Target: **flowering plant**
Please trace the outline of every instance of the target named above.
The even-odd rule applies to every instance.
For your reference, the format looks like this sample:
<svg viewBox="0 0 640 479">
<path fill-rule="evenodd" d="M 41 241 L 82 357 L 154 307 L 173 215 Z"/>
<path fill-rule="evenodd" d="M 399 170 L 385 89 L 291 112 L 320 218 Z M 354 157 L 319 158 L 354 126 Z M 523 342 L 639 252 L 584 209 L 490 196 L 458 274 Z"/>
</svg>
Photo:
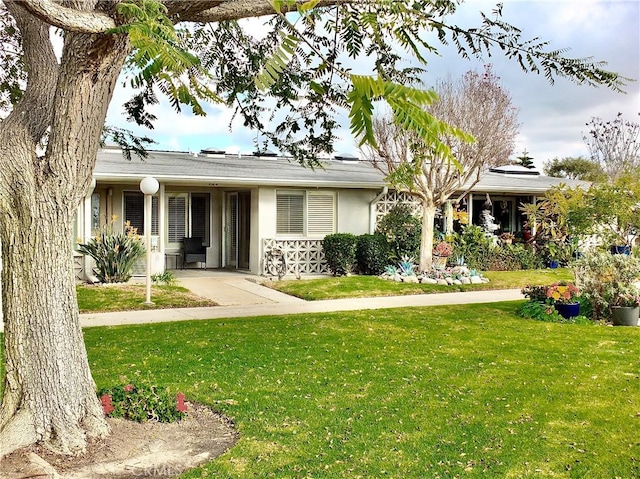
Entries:
<svg viewBox="0 0 640 479">
<path fill-rule="evenodd" d="M 144 422 L 149 420 L 159 422 L 173 422 L 184 418 L 188 408 L 186 403 L 184 394 L 171 395 L 167 390 L 158 387 L 145 381 L 137 380 L 135 385 L 129 382 L 110 388 L 101 389 L 98 393 L 104 414 L 111 417 L 121 417 L 138 422 Z"/>
<path fill-rule="evenodd" d="M 453 252 L 453 248 L 450 243 L 449 243 L 445 241 L 442 241 L 437 244 L 433 250 L 433 253 L 438 256 L 446 257 L 450 256 Z"/>
<path fill-rule="evenodd" d="M 565 304 L 575 303 L 580 292 L 578 288 L 572 283 L 559 282 L 561 283 L 554 283 L 548 286 L 546 290 L 546 297 L 554 302 L 554 303 Z"/>
<path fill-rule="evenodd" d="M 515 235 L 513 233 L 509 232 L 503 232 L 499 237 L 502 241 L 509 242 L 507 241 L 512 241 L 515 239 Z"/>
</svg>

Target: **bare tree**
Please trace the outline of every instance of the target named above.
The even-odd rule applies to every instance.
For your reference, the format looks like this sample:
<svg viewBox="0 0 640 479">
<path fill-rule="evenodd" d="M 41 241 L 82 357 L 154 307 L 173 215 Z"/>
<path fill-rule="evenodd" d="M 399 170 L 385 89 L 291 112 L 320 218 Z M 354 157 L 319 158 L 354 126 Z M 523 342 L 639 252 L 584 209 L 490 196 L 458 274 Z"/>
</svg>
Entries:
<svg viewBox="0 0 640 479">
<path fill-rule="evenodd" d="M 586 125 L 590 127 L 589 133 L 583 136 L 592 160 L 596 162 L 601 167 L 612 182 L 621 176 L 637 169 L 640 165 L 640 124 L 622 119 L 622 113 L 618 113 L 614 120 L 606 122 L 600 118 L 594 117 Z"/>
<path fill-rule="evenodd" d="M 433 235 L 436 209 L 445 203 L 455 192 L 464 190 L 457 200 L 464 196 L 479 180 L 482 173 L 492 166 L 507 163 L 514 147 L 514 139 L 518 132 L 517 109 L 513 107 L 510 94 L 500 86 L 499 79 L 488 66 L 482 74 L 471 70 L 456 82 L 450 78 L 438 82 L 435 88 L 440 98 L 428 110 L 432 115 L 472 135 L 475 141 L 469 142 L 452 132 L 440 134 L 440 140 L 449 147 L 455 162 L 444 152 L 434 151 L 433 144 L 407 132 L 389 117 L 377 117 L 374 124 L 377 149 L 365 153 L 376 168 L 383 172 L 393 187 L 407 191 L 420 201 L 423 214 L 423 222 L 419 265 L 421 270 L 429 270 L 432 264 Z"/>
</svg>

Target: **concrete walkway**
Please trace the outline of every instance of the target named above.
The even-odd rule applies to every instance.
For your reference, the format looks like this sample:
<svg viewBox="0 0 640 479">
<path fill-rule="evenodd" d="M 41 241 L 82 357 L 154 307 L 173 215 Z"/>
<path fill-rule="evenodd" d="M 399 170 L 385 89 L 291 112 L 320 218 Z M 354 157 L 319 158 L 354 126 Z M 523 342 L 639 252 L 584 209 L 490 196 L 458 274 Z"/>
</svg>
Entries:
<svg viewBox="0 0 640 479">
<path fill-rule="evenodd" d="M 199 295 L 216 301 L 220 306 L 201 308 L 189 308 L 81 314 L 80 319 L 83 327 L 166 322 L 188 320 L 310 313 L 375 309 L 497 302 L 524 299 L 519 289 L 430 294 L 366 298 L 355 298 L 317 301 L 306 301 L 278 292 L 258 283 L 259 278 L 234 274 L 219 274 L 205 277 L 178 277 L 179 283 Z"/>
</svg>

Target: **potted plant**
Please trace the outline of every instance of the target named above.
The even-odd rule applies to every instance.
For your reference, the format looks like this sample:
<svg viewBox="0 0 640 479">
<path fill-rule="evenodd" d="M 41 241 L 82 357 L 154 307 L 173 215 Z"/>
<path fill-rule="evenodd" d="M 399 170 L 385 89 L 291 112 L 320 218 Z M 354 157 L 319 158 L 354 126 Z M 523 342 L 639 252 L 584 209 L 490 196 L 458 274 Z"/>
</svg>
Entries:
<svg viewBox="0 0 640 479">
<path fill-rule="evenodd" d="M 433 260 L 433 265 L 435 269 L 443 269 L 446 267 L 447 259 L 453 252 L 453 248 L 451 244 L 445 241 L 441 241 L 434 247 L 433 252 L 434 257 Z"/>
<path fill-rule="evenodd" d="M 502 242 L 506 244 L 512 244 L 513 240 L 515 239 L 515 235 L 511 232 L 503 232 L 499 237 Z"/>
<path fill-rule="evenodd" d="M 623 297 L 629 292 L 633 292 L 639 288 L 635 285 L 640 279 L 640 256 L 612 255 L 607 252 L 599 251 L 593 251 L 584 254 L 570 265 L 578 286 L 586 299 L 588 299 L 593 309 L 594 318 L 598 320 L 610 320 L 612 316 L 612 305 L 621 303 Z"/>
<path fill-rule="evenodd" d="M 634 286 L 624 285 L 626 286 L 619 286 L 615 291 L 609 302 L 611 309 L 611 314 L 613 325 L 630 326 L 637 326 L 640 318 L 640 290 Z"/>
<path fill-rule="evenodd" d="M 580 304 L 577 299 L 580 292 L 577 286 L 570 282 L 558 282 L 547 286 L 546 293 L 546 297 L 553 302 L 553 305 L 560 315 L 567 319 L 578 316 L 580 311 Z"/>
</svg>

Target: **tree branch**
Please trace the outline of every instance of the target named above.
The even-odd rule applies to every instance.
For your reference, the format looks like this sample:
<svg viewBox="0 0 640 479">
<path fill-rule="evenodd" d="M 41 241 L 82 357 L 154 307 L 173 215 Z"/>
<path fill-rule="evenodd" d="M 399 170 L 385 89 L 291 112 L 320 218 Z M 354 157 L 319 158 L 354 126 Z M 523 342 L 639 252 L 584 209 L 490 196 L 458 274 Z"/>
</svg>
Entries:
<svg viewBox="0 0 640 479">
<path fill-rule="evenodd" d="M 29 12 L 41 20 L 51 25 L 58 27 L 67 31 L 82 33 L 101 33 L 117 26 L 115 21 L 107 15 L 94 11 L 82 11 L 64 6 L 51 0 L 21 0 L 17 2 L 21 5 Z"/>
<path fill-rule="evenodd" d="M 194 14 L 189 18 L 182 18 L 185 20 L 199 22 L 213 22 L 226 21 L 268 15 L 272 15 L 276 13 L 270 1 L 268 0 L 238 0 L 236 1 L 224 1 L 216 6 Z M 364 0 L 320 0 L 315 7 L 320 7 L 353 3 L 364 3 Z M 283 13 L 295 11 L 298 6 L 309 0 L 296 0 L 295 4 L 288 8 L 283 8 Z"/>
<path fill-rule="evenodd" d="M 49 36 L 49 29 L 48 25 L 35 18 L 26 11 L 19 2 L 7 2 L 7 8 L 14 18 L 23 38 L 22 45 L 25 65 L 39 65 L 28 69 L 27 85 L 23 96 L 19 103 L 5 121 L 13 120 L 17 122 L 12 133 L 16 134 L 24 128 L 32 142 L 37 143 L 41 139 L 49 125 L 52 114 L 52 105 L 59 68 Z"/>
</svg>

